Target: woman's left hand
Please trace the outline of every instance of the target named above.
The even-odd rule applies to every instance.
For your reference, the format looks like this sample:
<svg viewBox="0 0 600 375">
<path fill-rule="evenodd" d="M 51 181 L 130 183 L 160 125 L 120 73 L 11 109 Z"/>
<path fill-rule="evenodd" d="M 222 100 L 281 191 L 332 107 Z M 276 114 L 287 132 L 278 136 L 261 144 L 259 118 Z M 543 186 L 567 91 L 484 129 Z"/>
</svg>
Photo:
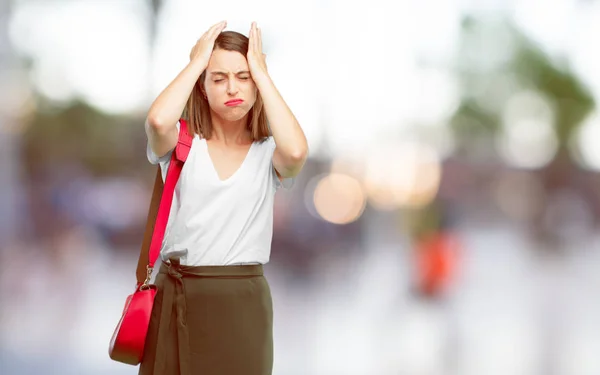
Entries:
<svg viewBox="0 0 600 375">
<path fill-rule="evenodd" d="M 262 45 L 261 30 L 257 27 L 256 22 L 252 22 L 249 39 L 249 44 L 247 58 L 250 72 L 254 81 L 262 79 L 268 76 L 268 73 L 266 63 L 266 55 L 262 51 Z"/>
</svg>

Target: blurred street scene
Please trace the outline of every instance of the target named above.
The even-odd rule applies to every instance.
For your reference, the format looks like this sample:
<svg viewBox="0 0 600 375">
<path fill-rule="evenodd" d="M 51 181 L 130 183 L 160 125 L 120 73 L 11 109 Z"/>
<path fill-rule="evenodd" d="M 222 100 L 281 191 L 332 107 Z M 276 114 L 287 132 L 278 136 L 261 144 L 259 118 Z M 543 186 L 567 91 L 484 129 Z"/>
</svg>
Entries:
<svg viewBox="0 0 600 375">
<path fill-rule="evenodd" d="M 191 47 L 211 24 L 228 19 L 228 29 L 248 34 L 252 20 L 259 22 L 270 75 L 299 120 L 309 140 L 310 160 L 290 191 L 277 192 L 272 257 L 265 270 L 273 292 L 275 315 L 275 375 L 599 375 L 600 369 L 600 118 L 596 104 L 600 98 L 600 53 L 594 42 L 600 33 L 600 0 L 499 0 L 343 1 L 339 0 L 198 2 L 190 0 L 0 0 L 0 375 L 60 374 L 64 375 L 137 374 L 137 369 L 108 359 L 108 343 L 135 282 L 135 271 L 156 169 L 146 160 L 145 114 L 154 98 L 187 64 Z"/>
</svg>

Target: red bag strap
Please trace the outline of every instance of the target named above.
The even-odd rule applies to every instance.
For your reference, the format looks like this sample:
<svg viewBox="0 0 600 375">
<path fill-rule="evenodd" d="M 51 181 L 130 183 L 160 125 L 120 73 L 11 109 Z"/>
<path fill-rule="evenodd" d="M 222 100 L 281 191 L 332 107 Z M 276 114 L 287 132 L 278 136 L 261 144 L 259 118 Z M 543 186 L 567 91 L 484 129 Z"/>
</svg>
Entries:
<svg viewBox="0 0 600 375">
<path fill-rule="evenodd" d="M 187 159 L 192 143 L 192 138 L 189 134 L 186 120 L 180 119 L 180 125 L 178 142 L 175 149 L 172 153 L 164 185 L 163 183 L 160 165 L 158 167 L 143 241 L 136 273 L 137 282 L 139 286 L 147 285 L 150 279 L 155 263 L 159 256 L 169 217 L 175 188 L 184 164 Z"/>
</svg>

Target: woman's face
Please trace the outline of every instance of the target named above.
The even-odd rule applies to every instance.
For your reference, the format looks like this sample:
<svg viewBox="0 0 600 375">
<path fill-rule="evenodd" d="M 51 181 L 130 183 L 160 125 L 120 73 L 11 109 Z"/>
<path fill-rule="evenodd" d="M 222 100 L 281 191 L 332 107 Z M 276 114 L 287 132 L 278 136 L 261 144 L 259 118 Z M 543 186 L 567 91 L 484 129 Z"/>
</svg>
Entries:
<svg viewBox="0 0 600 375">
<path fill-rule="evenodd" d="M 210 61 L 206 70 L 206 75 L 204 85 L 207 99 L 211 109 L 213 111 L 222 118 L 227 121 L 234 121 L 242 119 L 250 110 L 256 101 L 256 87 L 252 79 L 247 62 L 246 57 L 238 52 L 218 49 L 213 51 Z"/>
</svg>

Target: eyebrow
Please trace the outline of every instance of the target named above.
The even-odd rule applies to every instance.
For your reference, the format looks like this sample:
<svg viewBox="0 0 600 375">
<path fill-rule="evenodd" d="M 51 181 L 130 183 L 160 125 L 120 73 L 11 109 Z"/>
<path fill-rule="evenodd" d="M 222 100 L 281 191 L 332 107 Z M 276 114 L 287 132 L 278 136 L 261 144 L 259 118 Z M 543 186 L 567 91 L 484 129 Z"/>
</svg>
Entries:
<svg viewBox="0 0 600 375">
<path fill-rule="evenodd" d="M 227 73 L 218 71 L 214 71 L 209 74 L 213 75 L 227 75 Z M 250 74 L 250 72 L 248 71 L 240 71 L 235 73 L 236 75 L 243 74 Z"/>
</svg>

